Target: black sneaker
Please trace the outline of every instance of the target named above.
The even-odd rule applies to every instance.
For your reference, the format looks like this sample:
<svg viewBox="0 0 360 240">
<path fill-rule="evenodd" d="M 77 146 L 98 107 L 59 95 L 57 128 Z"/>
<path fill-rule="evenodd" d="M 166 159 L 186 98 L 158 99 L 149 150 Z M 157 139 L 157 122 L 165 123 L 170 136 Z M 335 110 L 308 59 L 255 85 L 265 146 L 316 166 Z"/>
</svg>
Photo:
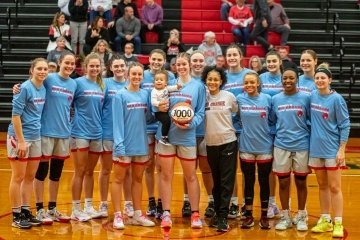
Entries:
<svg viewBox="0 0 360 240">
<path fill-rule="evenodd" d="M 229 231 L 230 228 L 227 222 L 227 219 L 225 218 L 220 218 L 218 219 L 217 230 L 219 232 L 225 232 Z"/>
<path fill-rule="evenodd" d="M 26 220 L 31 224 L 33 225 L 31 226 L 40 226 L 42 223 L 43 222 L 37 219 L 36 218 L 36 217 L 32 215 L 31 211 L 26 209 L 23 209 L 21 210 L 25 220 Z"/>
<path fill-rule="evenodd" d="M 240 212 L 241 220 L 242 220 L 246 219 L 246 214 L 245 216 L 246 209 L 244 204 L 241 208 L 241 214 Z"/>
<path fill-rule="evenodd" d="M 229 209 L 228 218 L 233 219 L 234 219 L 240 216 L 239 206 L 232 203 Z"/>
<path fill-rule="evenodd" d="M 208 217 L 213 217 L 215 215 L 214 202 L 215 201 L 210 201 L 208 204 L 207 208 L 205 210 L 205 216 Z"/>
<path fill-rule="evenodd" d="M 161 143 L 165 145 L 171 145 L 168 139 L 168 137 L 162 136 L 160 140 L 158 141 Z"/>
<path fill-rule="evenodd" d="M 161 202 L 159 203 L 158 201 L 158 205 L 156 207 L 156 216 L 155 214 L 156 219 L 161 219 L 163 212 L 164 212 L 162 207 L 162 203 Z"/>
<path fill-rule="evenodd" d="M 156 214 L 156 206 L 157 208 L 155 200 L 153 201 L 149 201 L 148 208 L 146 212 L 146 215 L 149 216 L 155 216 Z"/>
<path fill-rule="evenodd" d="M 253 216 L 247 216 L 243 222 L 241 226 L 242 229 L 248 229 L 254 226 L 254 220 Z"/>
<path fill-rule="evenodd" d="M 182 210 L 182 216 L 185 217 L 190 217 L 192 215 L 190 202 L 188 201 L 184 201 L 183 207 Z"/>
<path fill-rule="evenodd" d="M 25 219 L 24 215 L 21 213 L 19 213 L 18 216 L 14 217 L 16 216 L 13 217 L 12 227 L 14 227 L 22 229 L 30 229 L 32 226 L 32 224 Z"/>
<path fill-rule="evenodd" d="M 214 215 L 211 219 L 209 223 L 209 227 L 217 227 L 219 218 L 218 217 L 215 213 Z"/>
</svg>

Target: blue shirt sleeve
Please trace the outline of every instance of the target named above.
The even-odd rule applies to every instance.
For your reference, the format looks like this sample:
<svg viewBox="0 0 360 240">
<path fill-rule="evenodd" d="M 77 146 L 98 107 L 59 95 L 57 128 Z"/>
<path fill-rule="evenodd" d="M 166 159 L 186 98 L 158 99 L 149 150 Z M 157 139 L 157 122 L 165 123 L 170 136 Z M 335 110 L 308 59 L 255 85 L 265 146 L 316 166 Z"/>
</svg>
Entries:
<svg viewBox="0 0 360 240">
<path fill-rule="evenodd" d="M 20 89 L 20 93 L 13 96 L 13 100 L 12 102 L 13 106 L 12 113 L 13 116 L 21 116 L 25 107 L 27 99 L 28 94 L 27 88 L 24 87 Z"/>
<path fill-rule="evenodd" d="M 121 94 L 117 94 L 114 99 L 113 104 L 112 102 L 113 120 L 113 135 L 114 139 L 113 152 L 113 156 L 123 156 L 125 155 L 124 134 L 124 112 L 122 100 L 122 96 Z"/>
<path fill-rule="evenodd" d="M 205 87 L 202 83 L 199 90 L 199 95 L 197 103 L 195 110 L 194 117 L 191 122 L 189 127 L 190 129 L 194 128 L 198 126 L 203 122 L 205 114 L 206 95 L 206 92 Z"/>
<path fill-rule="evenodd" d="M 347 142 L 349 134 L 350 128 L 350 124 L 349 115 L 346 103 L 344 99 L 340 96 L 339 95 L 338 102 L 335 106 L 336 112 L 335 110 L 337 124 L 339 129 L 340 137 L 340 142 Z"/>
</svg>

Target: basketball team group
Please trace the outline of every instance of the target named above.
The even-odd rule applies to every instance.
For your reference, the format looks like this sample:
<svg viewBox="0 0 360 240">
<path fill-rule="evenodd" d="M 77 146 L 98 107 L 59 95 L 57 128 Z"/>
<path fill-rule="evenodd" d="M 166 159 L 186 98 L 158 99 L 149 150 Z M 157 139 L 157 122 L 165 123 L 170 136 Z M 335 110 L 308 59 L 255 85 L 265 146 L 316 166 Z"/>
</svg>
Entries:
<svg viewBox="0 0 360 240">
<path fill-rule="evenodd" d="M 84 59 L 84 76 L 74 79 L 70 77 L 75 68 L 75 56 L 69 52 L 63 52 L 58 62 L 58 72 L 49 73 L 47 60 L 40 58 L 32 60 L 29 79 L 13 88 L 13 99 L 12 120 L 9 126 L 7 140 L 7 151 L 12 171 L 9 189 L 13 217 L 12 226 L 25 229 L 56 222 L 82 221 L 114 215 L 112 227 L 116 229 L 123 229 L 130 224 L 148 227 L 156 226 L 151 217 L 161 219 L 160 228 L 172 228 L 171 206 L 175 160 L 180 161 L 184 179 L 184 204 L 181 215 L 191 218 L 191 228 L 203 228 L 203 215 L 211 219 L 209 226 L 220 232 L 229 231 L 228 218 L 241 218 L 241 228 L 255 228 L 255 222 L 262 230 L 270 229 L 269 219 L 279 214 L 279 219 L 274 226 L 277 231 L 284 231 L 294 226 L 298 231 L 308 231 L 307 196 L 307 176 L 313 169 L 318 183 L 320 210 L 318 223 L 310 228 L 313 233 L 332 232 L 333 237 L 343 237 L 343 199 L 341 187 L 341 169 L 345 168 L 345 149 L 350 129 L 349 113 L 343 97 L 331 88 L 332 74 L 327 63 L 319 64 L 316 53 L 310 49 L 302 51 L 300 60 L 301 76 L 296 68 L 284 67 L 278 52 L 269 51 L 265 58 L 266 72 L 259 74 L 242 66 L 243 55 L 238 45 L 230 45 L 226 50 L 226 68 L 206 66 L 203 52 L 181 53 L 175 59 L 176 75 L 164 69 L 166 55 L 161 49 L 153 49 L 149 56 L 149 69 L 145 70 L 143 65 L 134 61 L 128 66 L 122 56 L 114 54 L 109 61 L 108 66 L 111 76 L 102 79 L 103 68 L 100 56 L 93 52 Z M 71 184 L 72 200 L 72 214 L 68 216 L 57 209 L 58 190 L 65 159 L 69 158 L 70 147 L 74 170 Z M 199 208 L 200 189 L 196 167 L 200 169 L 208 197 L 208 205 L 203 214 Z M 101 166 L 98 181 L 100 193 L 100 206 L 93 204 L 94 170 L 100 160 Z M 254 189 L 256 175 L 260 189 L 260 219 L 253 218 Z M 291 201 L 290 194 L 292 187 L 297 191 L 297 213 L 292 217 L 290 211 Z M 242 203 L 238 201 L 237 170 L 238 163 L 242 172 Z M 144 177 L 149 198 L 147 211 L 141 209 Z M 44 180 L 48 177 L 48 205 L 44 206 Z M 32 215 L 30 202 L 33 190 L 35 192 L 36 214 Z M 277 206 L 275 195 L 277 181 L 281 210 Z M 111 195 L 113 214 L 109 214 L 108 191 Z M 83 192 L 85 199 L 82 207 L 81 196 Z M 131 221 L 124 223 L 125 214 Z M 156 201 L 154 189 L 158 190 Z"/>
</svg>

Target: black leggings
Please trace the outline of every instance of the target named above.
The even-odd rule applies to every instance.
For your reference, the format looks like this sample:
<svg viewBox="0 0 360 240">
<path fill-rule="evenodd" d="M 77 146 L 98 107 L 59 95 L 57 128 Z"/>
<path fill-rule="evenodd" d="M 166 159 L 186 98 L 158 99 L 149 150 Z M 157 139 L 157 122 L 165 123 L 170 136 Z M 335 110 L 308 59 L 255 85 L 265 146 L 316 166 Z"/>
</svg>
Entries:
<svg viewBox="0 0 360 240">
<path fill-rule="evenodd" d="M 263 209 L 268 208 L 268 201 L 270 192 L 269 185 L 269 175 L 271 171 L 272 167 L 272 162 L 261 163 L 257 162 L 258 172 L 258 181 L 260 186 L 260 190 L 261 208 Z M 254 194 L 255 174 L 255 162 L 249 162 L 241 161 L 241 168 L 245 181 L 245 205 L 253 205 Z"/>
</svg>

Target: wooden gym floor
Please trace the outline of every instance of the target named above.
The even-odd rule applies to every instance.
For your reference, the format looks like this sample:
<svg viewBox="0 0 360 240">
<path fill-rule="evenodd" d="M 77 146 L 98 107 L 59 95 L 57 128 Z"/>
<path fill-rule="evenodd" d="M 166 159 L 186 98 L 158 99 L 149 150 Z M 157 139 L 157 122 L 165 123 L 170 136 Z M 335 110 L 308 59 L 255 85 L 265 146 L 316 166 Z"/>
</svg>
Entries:
<svg viewBox="0 0 360 240">
<path fill-rule="evenodd" d="M 55 223 L 51 226 L 34 227 L 30 230 L 22 230 L 11 227 L 11 207 L 9 202 L 8 187 L 11 174 L 10 166 L 6 156 L 5 133 L 0 134 L 0 215 L 0 239 L 59 239 L 157 239 L 274 239 L 331 239 L 331 233 L 315 234 L 309 232 L 298 232 L 294 228 L 286 231 L 262 230 L 258 227 L 259 211 L 259 189 L 256 184 L 254 207 L 255 225 L 252 229 L 244 230 L 240 228 L 241 223 L 240 219 L 228 220 L 232 230 L 226 233 L 219 233 L 214 229 L 207 226 L 210 219 L 203 217 L 204 229 L 196 230 L 190 229 L 190 218 L 181 218 L 181 211 L 183 195 L 183 185 L 181 168 L 178 161 L 175 168 L 173 201 L 171 207 L 173 219 L 173 227 L 170 231 L 159 228 L 160 220 L 155 220 L 156 226 L 151 228 L 126 225 L 126 230 L 112 230 L 112 222 L 113 216 L 111 206 L 109 211 L 110 215 L 108 219 L 95 220 L 85 223 L 72 222 L 67 224 Z M 344 213 L 345 239 L 360 239 L 360 229 L 357 217 L 360 216 L 360 165 L 360 139 L 352 139 L 348 145 L 347 162 L 351 169 L 343 171 L 343 177 Z M 58 208 L 64 212 L 71 214 L 71 180 L 73 172 L 73 165 L 70 158 L 66 162 L 60 184 L 58 203 Z M 309 215 L 309 229 L 316 223 L 319 212 L 318 190 L 315 175 L 311 174 L 308 178 L 308 194 L 307 207 Z M 201 195 L 200 208 L 202 216 L 207 205 L 207 198 L 200 173 L 198 175 L 201 186 Z M 99 195 L 98 184 L 95 182 L 94 196 L 96 208 L 99 202 Z M 297 203 L 294 187 L 291 195 L 292 203 L 292 209 L 296 211 Z M 142 211 L 146 211 L 147 201 L 147 193 L 144 186 Z M 237 182 L 241 187 L 241 174 L 239 169 Z M 270 221 L 273 227 L 278 218 Z M 97 179 L 99 169 L 97 166 L 95 179 Z M 45 190 L 45 203 L 47 203 L 47 191 Z M 31 207 L 35 206 L 34 198 L 33 196 Z M 278 195 L 276 201 L 280 204 Z M 242 195 L 239 191 L 239 200 Z M 130 220 L 126 219 L 125 225 Z"/>
</svg>

